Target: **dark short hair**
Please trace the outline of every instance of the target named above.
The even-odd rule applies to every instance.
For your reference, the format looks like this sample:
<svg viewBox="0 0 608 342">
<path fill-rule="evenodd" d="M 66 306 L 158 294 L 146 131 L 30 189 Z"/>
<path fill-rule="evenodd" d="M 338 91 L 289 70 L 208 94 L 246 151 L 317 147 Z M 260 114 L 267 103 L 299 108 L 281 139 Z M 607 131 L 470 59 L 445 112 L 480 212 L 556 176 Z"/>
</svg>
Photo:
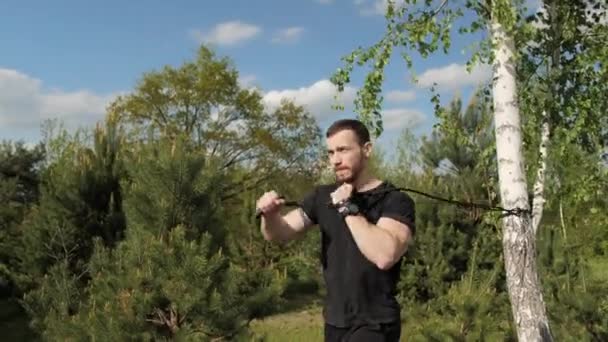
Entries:
<svg viewBox="0 0 608 342">
<path fill-rule="evenodd" d="M 370 141 L 370 135 L 369 131 L 365 125 L 361 121 L 354 119 L 341 119 L 336 121 L 327 129 L 326 134 L 326 138 L 328 138 L 342 130 L 351 130 L 354 132 L 358 139 L 359 144 L 362 145 Z"/>
</svg>

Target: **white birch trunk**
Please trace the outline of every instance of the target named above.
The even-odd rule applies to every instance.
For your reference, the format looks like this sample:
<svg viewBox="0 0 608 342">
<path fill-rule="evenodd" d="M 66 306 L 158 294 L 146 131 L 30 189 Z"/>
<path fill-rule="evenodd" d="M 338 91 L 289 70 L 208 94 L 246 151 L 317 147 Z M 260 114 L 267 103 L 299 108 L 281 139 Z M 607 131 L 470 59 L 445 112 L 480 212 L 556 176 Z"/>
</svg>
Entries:
<svg viewBox="0 0 608 342">
<path fill-rule="evenodd" d="M 495 50 L 495 58 L 493 64 L 493 98 L 499 185 L 502 204 L 506 209 L 520 208 L 526 210 L 523 214 L 506 216 L 503 220 L 503 249 L 507 284 L 514 321 L 519 341 L 552 341 L 550 330 L 536 264 L 536 242 L 530 215 L 522 149 L 522 142 L 520 118 L 517 100 L 513 38 L 508 35 L 504 28 L 494 16 L 496 10 L 492 9 L 491 32 Z"/>
<path fill-rule="evenodd" d="M 539 153 L 540 159 L 534 186 L 534 190 L 532 212 L 532 221 L 534 236 L 536 236 L 541 220 L 545 201 L 544 194 L 544 186 L 546 177 L 547 153 L 549 141 L 550 130 L 546 111 L 543 111 L 542 118 L 543 116 L 543 122 L 541 130 L 541 139 L 539 149 Z"/>
</svg>

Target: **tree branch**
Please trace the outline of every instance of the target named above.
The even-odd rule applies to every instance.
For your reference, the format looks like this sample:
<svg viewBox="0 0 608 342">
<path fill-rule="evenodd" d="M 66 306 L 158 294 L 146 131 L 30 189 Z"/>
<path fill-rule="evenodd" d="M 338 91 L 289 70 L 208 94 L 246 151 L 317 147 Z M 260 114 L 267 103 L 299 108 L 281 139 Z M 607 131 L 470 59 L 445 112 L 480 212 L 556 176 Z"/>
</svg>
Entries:
<svg viewBox="0 0 608 342">
<path fill-rule="evenodd" d="M 444 0 L 440 5 L 433 13 L 432 15 L 433 17 L 437 15 L 447 4 L 449 0 Z"/>
<path fill-rule="evenodd" d="M 260 185 L 263 182 L 281 173 L 286 169 L 292 166 L 303 154 L 303 153 L 294 158 L 288 162 L 286 166 L 277 170 L 269 172 L 265 175 L 254 181 L 252 185 L 246 186 L 244 185 L 249 181 L 255 179 L 255 176 L 246 177 L 242 180 L 236 183 L 228 188 L 237 188 L 243 186 L 242 190 L 238 190 L 232 193 L 227 193 L 224 191 L 225 195 L 221 197 L 221 200 L 224 201 L 233 197 L 237 195 L 243 191 L 248 191 L 253 189 Z M 255 174 L 259 174 L 261 172 L 255 172 Z M 253 171 L 250 175 L 254 174 Z"/>
<path fill-rule="evenodd" d="M 253 184 L 248 186 L 244 186 L 246 182 L 254 178 L 255 177 L 248 177 L 237 183 L 233 184 L 232 188 L 237 188 L 243 186 L 243 189 L 238 189 L 232 193 L 228 193 L 221 197 L 221 201 L 225 201 L 235 196 L 244 191 L 252 190 L 258 186 L 263 182 L 269 179 L 279 172 L 270 172 L 265 176 L 260 178 L 253 182 Z"/>
<path fill-rule="evenodd" d="M 224 164 L 221 169 L 227 168 L 228 167 L 236 162 L 238 157 L 247 152 L 250 152 L 255 147 L 253 143 L 248 143 L 250 144 L 239 142 L 235 142 L 231 147 L 231 148 L 224 152 L 222 156 L 223 160 L 228 160 Z"/>
<path fill-rule="evenodd" d="M 157 124 L 161 125 L 164 123 L 165 127 L 168 123 L 168 119 L 166 115 L 157 104 L 152 101 L 151 102 L 152 106 L 156 109 L 162 120 L 162 123 L 159 121 L 155 119 L 153 120 L 157 122 Z"/>
<path fill-rule="evenodd" d="M 257 158 L 259 156 L 255 155 L 248 155 L 240 157 L 244 152 L 249 151 L 247 150 L 243 150 L 239 153 L 238 153 L 221 167 L 220 169 L 222 170 L 227 168 L 233 165 L 244 161 L 253 160 Z"/>
</svg>

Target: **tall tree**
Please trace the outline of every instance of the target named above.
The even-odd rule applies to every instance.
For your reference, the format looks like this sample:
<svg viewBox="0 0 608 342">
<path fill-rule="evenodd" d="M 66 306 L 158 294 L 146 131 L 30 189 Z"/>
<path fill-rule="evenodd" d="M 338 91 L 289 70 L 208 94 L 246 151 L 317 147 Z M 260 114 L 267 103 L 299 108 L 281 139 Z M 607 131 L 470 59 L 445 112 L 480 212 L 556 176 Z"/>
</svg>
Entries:
<svg viewBox="0 0 608 342">
<path fill-rule="evenodd" d="M 512 31 L 515 26 L 515 12 L 509 2 L 492 2 L 491 9 L 491 33 L 494 53 L 493 64 L 493 96 L 496 145 L 501 200 L 504 207 L 508 209 L 519 209 L 518 215 L 508 215 L 503 220 L 503 246 L 508 288 L 519 339 L 523 341 L 547 341 L 552 339 L 536 263 L 536 242 L 528 198 L 528 191 L 524 165 L 521 117 L 519 107 L 516 76 L 516 48 Z"/>
<path fill-rule="evenodd" d="M 219 173 L 230 171 L 233 177 L 223 179 L 224 199 L 232 198 L 243 190 L 255 188 L 263 182 L 279 175 L 286 170 L 308 171 L 314 163 L 322 139 L 315 119 L 304 108 L 286 100 L 276 108 L 265 106 L 260 92 L 254 89 L 245 89 L 238 83 L 238 72 L 229 57 L 220 57 L 205 46 L 201 46 L 194 59 L 177 67 L 166 66 L 161 69 L 145 73 L 132 93 L 119 97 L 108 110 L 123 123 L 133 129 L 133 138 L 141 140 L 157 139 L 161 137 L 172 137 L 183 134 L 191 138 L 197 148 L 204 150 L 208 155 L 207 160 L 216 164 Z M 238 169 L 245 172 L 231 172 Z"/>
<path fill-rule="evenodd" d="M 124 148 L 122 132 L 116 127 L 115 122 L 108 121 L 105 125 L 98 125 L 94 130 L 92 140 L 87 144 L 80 144 L 79 132 L 72 137 L 60 131 L 47 147 L 53 159 L 45 168 L 41 182 L 39 203 L 30 211 L 21 226 L 23 233 L 23 250 L 18 255 L 21 260 L 21 271 L 24 275 L 18 284 L 21 291 L 25 292 L 23 303 L 32 318 L 33 326 L 41 331 L 48 327 L 49 319 L 61 313 L 72 314 L 77 311 L 77 305 L 90 278 L 88 262 L 93 252 L 95 239 L 99 239 L 105 246 L 112 247 L 124 238 L 126 224 L 122 207 L 122 191 L 120 183 L 125 177 L 123 159 Z M 47 291 L 53 287 L 52 295 Z"/>
<path fill-rule="evenodd" d="M 478 62 L 491 64 L 493 68 L 491 92 L 493 97 L 496 155 L 499 171 L 499 185 L 502 204 L 508 211 L 503 220 L 503 245 L 508 286 L 514 320 L 520 340 L 552 340 L 536 266 L 536 231 L 542 212 L 546 149 L 550 130 L 556 126 L 565 127 L 593 121 L 592 130 L 570 130 L 570 136 L 588 142 L 597 147 L 604 147 L 606 127 L 602 127 L 601 111 L 593 106 L 582 106 L 589 111 L 567 110 L 562 102 L 554 101 L 561 110 L 531 112 L 539 107 L 526 106 L 529 116 L 537 119 L 525 121 L 541 123 L 538 158 L 538 173 L 533 205 L 529 205 L 527 166 L 524 162 L 524 136 L 520 110 L 521 94 L 518 90 L 522 79 L 534 77 L 534 71 L 522 74 L 521 56 L 530 45 L 553 45 L 551 52 L 559 54 L 558 48 L 563 41 L 547 38 L 556 36 L 556 31 L 561 31 L 564 37 L 577 37 L 581 42 L 560 56 L 584 56 L 576 69 L 580 77 L 574 80 L 564 78 L 564 89 L 546 87 L 548 94 L 556 96 L 556 90 L 570 89 L 571 95 L 583 88 L 594 94 L 605 87 L 600 81 L 605 69 L 606 51 L 596 43 L 607 36 L 605 29 L 597 29 L 595 24 L 606 8 L 604 3 L 597 1 L 573 1 L 559 8 L 557 1 L 548 1 L 554 14 L 549 28 L 532 29 L 524 20 L 525 12 L 521 2 L 514 3 L 508 0 L 488 0 L 468 1 L 462 7 L 460 1 L 423 1 L 410 0 L 397 3 L 390 1 L 387 10 L 387 32 L 379 42 L 366 49 L 360 48 L 343 58 L 346 65 L 333 75 L 332 80 L 341 91 L 349 80 L 355 63 L 362 65 L 371 61 L 372 67 L 355 101 L 355 108 L 377 135 L 383 131 L 380 113 L 383 73 L 395 47 L 403 47 L 418 51 L 422 57 L 427 57 L 441 48 L 447 52 L 451 44 L 450 37 L 455 19 L 462 17 L 467 10 L 474 18 L 468 27 L 461 28 L 459 32 L 488 32 L 487 39 L 483 40 L 468 64 L 472 66 Z M 576 17 L 562 28 L 556 14 L 562 12 L 562 18 Z M 535 65 L 547 64 L 548 57 L 545 49 Z M 526 36 L 526 32 L 543 32 L 532 39 Z M 403 52 L 409 68 L 413 65 L 410 55 Z M 552 77 L 541 77 L 549 85 Z M 432 98 L 439 109 L 438 95 Z M 601 14 L 589 14 L 590 9 Z M 589 102 L 586 97 L 580 104 Z M 589 45 L 595 47 L 586 50 Z"/>
<path fill-rule="evenodd" d="M 39 145 L 32 149 L 27 148 L 23 142 L 16 142 L 4 141 L 0 146 L 0 297 L 15 292 L 16 288 L 14 278 L 18 277 L 20 264 L 19 257 L 22 253 L 23 245 L 21 244 L 22 232 L 20 225 L 30 208 L 38 202 L 39 193 L 40 173 L 45 154 L 43 145 Z"/>
<path fill-rule="evenodd" d="M 19 302 L 22 292 L 18 285 L 27 277 L 22 267 L 23 255 L 27 252 L 22 241 L 24 228 L 21 224 L 31 209 L 39 202 L 39 187 L 44 166 L 45 148 L 40 144 L 30 149 L 23 141 L 3 141 L 0 145 L 0 335 L 9 340 L 34 340 L 35 336 L 32 330 L 27 326 L 28 318 L 24 310 L 20 307 Z"/>
<path fill-rule="evenodd" d="M 237 72 L 226 59 L 215 58 L 211 51 L 203 47 L 194 62 L 146 74 L 134 92 L 117 99 L 109 108 L 105 121 L 94 130 L 91 137 L 70 136 L 58 131 L 47 143 L 50 152 L 43 180 L 41 200 L 24 222 L 24 242 L 28 252 L 20 254 L 27 277 L 20 284 L 25 292 L 24 305 L 32 317 L 32 326 L 50 339 L 80 336 L 125 336 L 121 324 L 136 324 L 136 336 L 172 336 L 179 339 L 180 334 L 215 337 L 236 335 L 250 320 L 275 310 L 282 291 L 282 276 L 276 274 L 277 265 L 254 265 L 229 240 L 240 239 L 244 229 L 234 217 L 244 196 L 282 170 L 311 171 L 317 168 L 310 162 L 317 155 L 320 138 L 319 129 L 313 117 L 302 107 L 286 101 L 272 111 L 264 108 L 261 95 L 257 91 L 242 89 L 237 84 Z M 132 299 L 116 298 L 115 288 L 123 289 Z M 142 264 L 149 251 L 163 256 Z M 98 302 L 116 300 L 117 306 L 99 307 Z M 98 323 L 87 332 L 92 319 Z M 61 327 L 60 321 L 74 323 Z M 131 270 L 142 271 L 132 277 Z M 129 294 L 130 289 L 138 289 L 136 294 Z"/>
</svg>

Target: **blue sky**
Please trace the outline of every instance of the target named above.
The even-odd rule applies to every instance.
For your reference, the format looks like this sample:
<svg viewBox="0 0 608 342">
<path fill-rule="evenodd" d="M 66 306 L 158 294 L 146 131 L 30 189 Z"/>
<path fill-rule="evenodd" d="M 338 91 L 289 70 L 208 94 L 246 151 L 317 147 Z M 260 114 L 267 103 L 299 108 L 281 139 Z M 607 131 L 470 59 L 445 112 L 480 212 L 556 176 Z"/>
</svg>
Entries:
<svg viewBox="0 0 608 342">
<path fill-rule="evenodd" d="M 173 1 L 69 1 L 65 0 L 32 2 L 5 0 L 0 5 L 0 39 L 2 46 L 0 57 L 0 139 L 21 139 L 32 142 L 40 138 L 40 125 L 43 119 L 55 117 L 64 121 L 68 127 L 91 124 L 103 118 L 104 108 L 116 94 L 130 91 L 144 72 L 158 69 L 167 64 L 176 66 L 194 57 L 200 43 L 207 43 L 220 55 L 230 57 L 238 68 L 243 86 L 256 86 L 263 92 L 268 105 L 276 104 L 284 96 L 308 107 L 323 129 L 336 118 L 354 116 L 350 102 L 361 81 L 362 70 L 358 72 L 351 89 L 344 96 L 346 112 L 336 113 L 329 108 L 335 91 L 327 80 L 340 64 L 340 58 L 358 46 L 365 46 L 376 41 L 384 31 L 383 0 L 343 0 Z M 440 83 L 444 103 L 455 94 L 462 94 L 467 100 L 473 86 L 489 77 L 489 69 L 481 67 L 469 75 L 463 70 L 468 54 L 461 52 L 472 40 L 454 35 L 454 45 L 449 55 L 438 54 L 426 60 L 415 58 L 416 72 L 420 78 L 420 84 L 413 84 L 402 60 L 397 55 L 387 70 L 384 90 L 386 130 L 378 143 L 387 150 L 394 149 L 392 142 L 404 128 L 409 127 L 419 134 L 429 133 L 434 121 L 428 87 L 433 82 Z"/>
</svg>

